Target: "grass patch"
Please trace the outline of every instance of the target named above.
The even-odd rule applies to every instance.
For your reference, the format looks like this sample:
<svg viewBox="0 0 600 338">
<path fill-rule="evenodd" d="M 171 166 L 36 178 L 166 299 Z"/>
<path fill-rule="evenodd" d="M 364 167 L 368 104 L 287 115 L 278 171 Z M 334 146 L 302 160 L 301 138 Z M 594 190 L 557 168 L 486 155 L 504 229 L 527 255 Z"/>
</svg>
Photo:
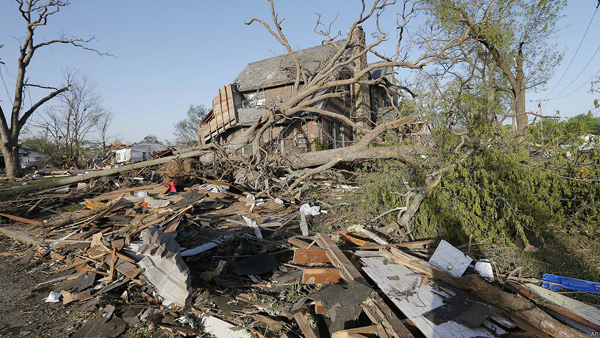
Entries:
<svg viewBox="0 0 600 338">
<path fill-rule="evenodd" d="M 75 204 L 71 203 L 60 207 L 56 209 L 56 211 L 61 213 L 76 212 L 85 209 L 85 205 L 81 204 Z"/>
</svg>

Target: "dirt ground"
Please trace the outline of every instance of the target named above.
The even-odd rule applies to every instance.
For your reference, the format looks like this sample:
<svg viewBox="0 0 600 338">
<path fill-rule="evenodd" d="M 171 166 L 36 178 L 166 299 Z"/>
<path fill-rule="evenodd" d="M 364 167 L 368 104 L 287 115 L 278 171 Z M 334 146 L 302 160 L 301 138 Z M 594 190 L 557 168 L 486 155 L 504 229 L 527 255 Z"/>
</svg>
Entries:
<svg viewBox="0 0 600 338">
<path fill-rule="evenodd" d="M 68 337 L 79 325 L 78 320 L 74 320 L 74 311 L 65 309 L 62 303 L 47 303 L 43 301 L 50 292 L 50 287 L 40 287 L 34 290 L 33 289 L 37 284 L 43 282 L 47 279 L 47 275 L 40 272 L 28 273 L 32 267 L 20 262 L 22 258 L 14 253 L 23 253 L 22 247 L 16 248 L 17 243 L 6 237 L 0 235 L 0 287 L 0 337 Z"/>
</svg>

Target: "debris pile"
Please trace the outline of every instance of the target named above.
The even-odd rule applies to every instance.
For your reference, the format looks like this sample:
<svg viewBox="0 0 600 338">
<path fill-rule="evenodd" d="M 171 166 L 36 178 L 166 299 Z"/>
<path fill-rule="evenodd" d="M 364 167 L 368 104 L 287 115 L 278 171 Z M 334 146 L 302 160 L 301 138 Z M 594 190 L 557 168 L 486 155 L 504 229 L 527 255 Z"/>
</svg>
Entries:
<svg viewBox="0 0 600 338">
<path fill-rule="evenodd" d="M 2 216 L 10 220 L 10 224 L 0 227 L 0 233 L 29 245 L 18 260 L 29 264 L 32 273 L 47 274 L 47 281 L 35 287 L 47 293 L 48 306 L 87 308 L 92 313 L 77 329 L 73 337 L 114 337 L 161 331 L 168 335 L 197 336 L 207 333 L 220 337 L 497 337 L 505 336 L 582 337 L 600 332 L 600 310 L 549 290 L 562 285 L 593 293 L 599 292 L 597 283 L 566 279 L 560 276 L 543 277 L 548 289 L 531 283 L 522 284 L 499 276 L 492 262 L 465 253 L 443 240 L 433 249 L 434 240 L 392 242 L 382 234 L 359 225 L 327 234 L 314 232 L 325 212 L 318 203 L 307 204 L 291 199 L 275 198 L 265 193 L 248 192 L 226 182 L 205 180 L 181 190 L 179 184 L 150 184 L 101 193 L 82 186 L 78 211 L 56 212 L 46 203 L 40 208 L 42 199 L 65 200 L 54 191 L 36 195 L 11 214 L 4 208 Z M 72 191 L 66 194 L 76 202 Z"/>
</svg>

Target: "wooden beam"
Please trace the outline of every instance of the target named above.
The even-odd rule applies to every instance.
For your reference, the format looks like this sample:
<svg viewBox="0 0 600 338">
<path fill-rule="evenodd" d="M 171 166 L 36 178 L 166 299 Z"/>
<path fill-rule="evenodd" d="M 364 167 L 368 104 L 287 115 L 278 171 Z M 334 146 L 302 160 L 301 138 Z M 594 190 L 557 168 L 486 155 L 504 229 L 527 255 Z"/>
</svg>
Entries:
<svg viewBox="0 0 600 338">
<path fill-rule="evenodd" d="M 339 270 L 335 268 L 307 268 L 303 270 L 302 283 L 305 284 L 315 284 L 319 285 L 324 284 L 332 284 L 339 283 L 343 281 L 343 279 Z"/>
<path fill-rule="evenodd" d="M 318 338 L 309 324 L 305 316 L 302 312 L 297 312 L 294 316 L 294 318 L 298 325 L 305 338 Z"/>
<path fill-rule="evenodd" d="M 426 246 L 435 242 L 432 240 L 423 240 L 421 241 L 417 241 L 398 243 L 391 244 L 385 245 L 368 245 L 357 247 L 359 249 L 374 249 L 395 248 L 402 247 L 407 248 L 421 246 Z"/>
<path fill-rule="evenodd" d="M 354 280 L 358 281 L 368 286 L 368 283 L 365 279 L 360 272 L 331 239 L 327 234 L 320 233 L 316 236 L 315 240 L 321 249 L 327 250 L 327 254 L 333 265 L 338 268 L 342 271 L 342 277 L 348 282 Z"/>
<path fill-rule="evenodd" d="M 385 322 L 389 325 L 383 326 L 388 336 L 396 338 L 415 338 L 412 334 L 395 314 L 392 309 L 387 306 L 382 298 L 376 295 L 375 301 L 370 298 L 365 301 L 362 306 L 365 313 L 374 324 L 379 324 Z"/>
<path fill-rule="evenodd" d="M 306 249 L 310 248 L 311 244 L 304 241 L 295 237 L 291 237 L 289 238 L 288 239 L 288 243 L 289 243 L 297 247 L 302 249 Z"/>
<path fill-rule="evenodd" d="M 0 216 L 3 216 L 16 221 L 31 224 L 36 225 L 40 225 L 41 223 L 42 222 L 32 220 L 25 218 L 8 214 L 2 213 L 0 213 Z"/>
<path fill-rule="evenodd" d="M 327 255 L 327 251 L 320 249 L 299 249 L 294 251 L 293 264 L 312 265 L 326 264 L 331 262 Z"/>
<path fill-rule="evenodd" d="M 0 234 L 21 242 L 31 245 L 35 247 L 39 246 L 40 242 L 27 234 L 19 230 L 14 229 L 10 229 L 6 227 L 0 227 Z"/>
<path fill-rule="evenodd" d="M 372 325 L 372 326 L 363 327 L 348 329 L 343 330 L 335 332 L 331 335 L 331 338 L 341 338 L 364 337 L 368 337 L 373 335 L 376 334 L 376 326 Z"/>
<path fill-rule="evenodd" d="M 571 311 L 560 306 L 553 302 L 549 301 L 524 287 L 516 283 L 510 281 L 506 283 L 508 287 L 517 292 L 523 296 L 535 301 L 538 300 L 542 300 L 539 304 L 566 317 L 571 319 L 592 329 L 600 333 L 600 325 L 593 323 Z"/>
</svg>

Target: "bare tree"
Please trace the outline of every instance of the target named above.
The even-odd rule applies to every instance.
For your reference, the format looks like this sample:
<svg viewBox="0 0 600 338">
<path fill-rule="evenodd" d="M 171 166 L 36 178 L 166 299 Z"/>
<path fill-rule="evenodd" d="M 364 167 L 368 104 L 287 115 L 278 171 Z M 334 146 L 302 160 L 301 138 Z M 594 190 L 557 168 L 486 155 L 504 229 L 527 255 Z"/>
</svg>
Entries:
<svg viewBox="0 0 600 338">
<path fill-rule="evenodd" d="M 109 129 L 112 123 L 113 119 L 113 113 L 109 111 L 105 111 L 104 113 L 100 115 L 96 124 L 95 129 L 98 136 L 98 142 L 101 148 L 106 148 L 109 140 L 112 136 L 109 136 Z"/>
<path fill-rule="evenodd" d="M 18 152 L 19 146 L 18 139 L 26 123 L 36 110 L 44 104 L 69 89 L 69 83 L 59 88 L 31 83 L 26 76 L 26 72 L 35 54 L 40 48 L 64 44 L 95 52 L 100 55 L 106 55 L 106 53 L 101 53 L 94 49 L 87 47 L 87 43 L 95 38 L 84 39 L 73 37 L 62 36 L 56 39 L 37 42 L 34 38 L 39 27 L 46 26 L 50 17 L 59 12 L 61 8 L 69 5 L 69 1 L 61 0 L 50 0 L 46 1 L 34 0 L 14 0 L 18 5 L 18 9 L 26 24 L 26 36 L 21 45 L 17 65 L 17 73 L 15 81 L 15 92 L 12 102 L 12 107 L 8 116 L 0 105 L 0 149 L 4 156 L 7 177 L 18 177 L 22 175 L 22 171 L 20 167 Z M 32 87 L 51 91 L 49 93 L 30 106 L 26 107 L 24 98 L 27 90 Z"/>
<path fill-rule="evenodd" d="M 87 146 L 90 142 L 90 134 L 97 128 L 107 128 L 110 121 L 110 113 L 104 110 L 101 103 L 101 98 L 96 89 L 96 84 L 87 77 L 77 78 L 71 73 L 67 73 L 65 77 L 70 86 L 69 90 L 60 94 L 58 98 L 59 103 L 51 107 L 47 107 L 43 113 L 33 121 L 32 125 L 39 130 L 43 131 L 47 136 L 48 146 L 52 145 L 56 149 L 52 154 L 58 165 L 63 159 L 68 159 L 79 166 L 82 162 Z"/>
</svg>

